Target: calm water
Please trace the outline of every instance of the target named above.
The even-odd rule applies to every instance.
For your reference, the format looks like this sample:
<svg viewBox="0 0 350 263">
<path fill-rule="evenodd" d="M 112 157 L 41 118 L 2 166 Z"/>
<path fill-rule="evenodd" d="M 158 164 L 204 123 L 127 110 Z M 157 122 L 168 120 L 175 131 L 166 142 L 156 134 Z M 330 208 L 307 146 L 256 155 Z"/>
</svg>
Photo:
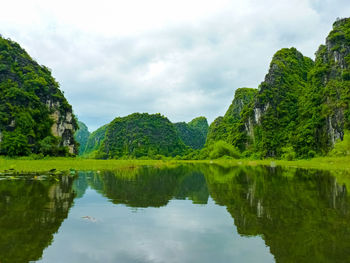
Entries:
<svg viewBox="0 0 350 263">
<path fill-rule="evenodd" d="M 0 262 L 104 262 L 224 262 L 350 262 L 350 200 L 347 189 L 350 184 L 350 175 L 326 172 L 262 167 L 239 167 L 227 169 L 216 165 L 198 165 L 159 169 L 148 167 L 139 169 L 96 173 L 80 172 L 78 178 L 63 177 L 61 181 L 49 180 L 0 180 Z"/>
</svg>

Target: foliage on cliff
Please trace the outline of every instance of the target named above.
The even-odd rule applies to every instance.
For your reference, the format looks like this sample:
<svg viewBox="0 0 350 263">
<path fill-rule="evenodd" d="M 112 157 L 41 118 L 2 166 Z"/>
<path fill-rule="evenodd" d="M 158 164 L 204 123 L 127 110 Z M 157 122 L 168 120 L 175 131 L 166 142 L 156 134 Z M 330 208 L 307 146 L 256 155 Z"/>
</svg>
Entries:
<svg viewBox="0 0 350 263">
<path fill-rule="evenodd" d="M 185 145 L 189 146 L 194 149 L 199 149 L 203 148 L 205 143 L 208 131 L 208 123 L 206 118 L 204 117 L 199 117 L 192 120 L 192 121 L 188 123 L 182 122 L 176 123 L 174 124 L 177 131 L 181 139 L 185 144 Z"/>
<path fill-rule="evenodd" d="M 258 91 L 257 89 L 247 88 L 241 88 L 236 90 L 232 103 L 227 111 L 223 117 L 219 117 L 215 119 L 213 123 L 210 125 L 206 143 L 210 145 L 218 141 L 224 141 L 239 147 L 240 148 L 244 147 L 240 144 L 246 137 L 245 133 L 241 133 L 242 120 L 245 116 L 242 114 L 247 112 L 252 106 L 252 104 Z"/>
<path fill-rule="evenodd" d="M 52 135 L 51 128 L 54 122 L 50 116 L 54 111 L 58 111 L 62 117 L 68 112 L 72 113 L 72 108 L 68 103 L 60 89 L 58 84 L 52 76 L 49 68 L 37 64 L 16 42 L 0 37 L 0 154 L 13 156 L 22 155 L 27 155 L 31 153 L 41 153 L 47 155 L 62 155 L 66 154 L 68 150 L 61 139 Z M 72 131 L 77 125 L 73 116 L 72 125 Z M 74 138 L 70 141 L 74 146 Z"/>
<path fill-rule="evenodd" d="M 105 134 L 108 126 L 108 124 L 105 125 L 99 128 L 95 131 L 91 133 L 88 139 L 84 150 L 81 154 L 86 155 L 99 150 L 100 147 L 102 143 L 105 138 Z"/>
<path fill-rule="evenodd" d="M 321 45 L 316 53 L 315 66 L 309 73 L 309 77 L 308 88 L 302 96 L 301 102 L 302 108 L 295 146 L 295 150 L 302 156 L 306 156 L 313 152 L 321 154 L 325 154 L 332 148 L 337 140 L 343 140 L 345 129 L 350 130 L 350 71 L 349 67 L 350 63 L 350 18 L 337 20 L 333 25 L 333 29 L 328 36 L 325 45 Z"/>
<path fill-rule="evenodd" d="M 89 133 L 88 128 L 83 122 L 78 121 L 78 125 L 79 129 L 75 132 L 74 136 L 75 140 L 79 143 L 79 155 L 82 155 L 85 151 L 86 145 L 90 135 L 90 131 Z"/>
<path fill-rule="evenodd" d="M 237 91 L 232 104 L 224 117 L 217 118 L 210 126 L 207 141 L 207 145 L 223 140 L 238 148 L 247 156 L 252 155 L 256 157 L 283 157 L 288 159 L 313 157 L 317 155 L 325 155 L 333 148 L 336 141 L 343 141 L 346 130 L 350 129 L 350 18 L 337 20 L 333 25 L 333 29 L 326 40 L 326 45 L 321 45 L 316 54 L 315 62 L 304 56 L 294 48 L 282 49 L 275 54 L 271 62 L 269 71 L 257 92 L 243 107 L 236 107 L 236 103 L 240 101 Z"/>
<path fill-rule="evenodd" d="M 159 114 L 135 113 L 125 117 L 119 117 L 113 120 L 108 126 L 105 134 L 105 138 L 100 148 L 100 156 L 111 158 L 129 158 L 146 156 L 154 159 L 155 155 L 174 156 L 183 154 L 188 149 L 181 140 L 173 124 L 165 117 Z"/>
<path fill-rule="evenodd" d="M 200 116 L 200 117 L 195 118 L 187 124 L 192 128 L 197 129 L 202 133 L 204 138 L 206 138 L 208 133 L 209 126 L 207 120 L 204 116 Z"/>
<path fill-rule="evenodd" d="M 292 143 L 293 138 L 296 129 L 299 110 L 300 97 L 305 91 L 307 83 L 307 78 L 308 72 L 313 68 L 313 61 L 309 58 L 305 57 L 298 51 L 294 48 L 282 49 L 275 54 L 270 65 L 269 73 L 265 76 L 265 81 L 261 83 L 256 99 L 254 107 L 255 120 L 257 124 L 254 132 L 255 150 L 261 153 L 263 157 L 281 156 L 282 152 L 282 148 Z"/>
</svg>

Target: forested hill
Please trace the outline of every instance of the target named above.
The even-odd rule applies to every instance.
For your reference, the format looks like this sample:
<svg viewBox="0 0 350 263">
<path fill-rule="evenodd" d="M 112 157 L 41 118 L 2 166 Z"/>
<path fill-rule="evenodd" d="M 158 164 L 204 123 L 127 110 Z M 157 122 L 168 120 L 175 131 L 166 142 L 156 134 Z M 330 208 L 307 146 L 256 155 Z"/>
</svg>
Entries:
<svg viewBox="0 0 350 263">
<path fill-rule="evenodd" d="M 133 124 L 128 124 L 125 128 L 125 132 L 109 139 L 109 144 L 118 139 L 124 141 L 128 138 L 132 138 L 130 142 L 132 145 L 134 141 L 146 141 L 151 143 L 149 144 L 140 143 L 141 150 L 134 149 L 132 152 L 124 151 L 119 152 L 118 158 L 123 158 L 128 156 L 133 157 L 153 157 L 156 155 L 171 155 L 177 154 L 182 155 L 193 149 L 200 149 L 204 147 L 209 126 L 206 117 L 198 117 L 187 123 L 183 122 L 175 123 L 171 123 L 164 117 L 158 114 L 154 115 L 135 113 L 126 117 L 116 118 L 122 122 L 130 122 L 132 118 Z M 85 124 L 79 121 L 79 128 L 74 135 L 79 144 L 79 155 L 83 155 L 92 157 L 107 158 L 101 146 L 105 139 L 108 128 L 113 122 L 105 125 L 90 134 Z M 166 145 L 164 138 L 170 142 L 170 149 L 167 145 L 168 152 L 163 149 L 161 143 Z M 139 144 L 135 145 L 131 147 L 137 148 Z M 173 152 L 175 146 L 178 150 Z M 134 133 L 134 136 L 129 135 Z"/>
<path fill-rule="evenodd" d="M 182 122 L 174 123 L 176 129 L 182 141 L 188 146 L 189 146 L 194 149 L 199 149 L 203 148 L 205 144 L 209 126 L 206 118 L 204 117 L 197 117 L 188 123 Z"/>
<path fill-rule="evenodd" d="M 302 55 L 299 51 L 294 48 L 281 49 L 273 56 L 268 73 L 258 89 L 241 89 L 237 90 L 232 104 L 224 117 L 217 118 L 210 126 L 207 141 L 207 147 L 218 141 L 224 141 L 240 149 L 245 156 L 266 157 L 285 157 L 291 159 L 297 157 L 305 158 L 317 155 L 324 155 L 332 150 L 336 142 L 344 140 L 344 136 L 350 128 L 350 18 L 344 18 L 336 21 L 333 25 L 333 29 L 329 34 L 324 45 L 321 45 L 316 53 L 315 61 Z"/>
<path fill-rule="evenodd" d="M 105 155 L 103 157 L 115 158 L 128 157 L 136 157 L 147 156 L 151 158 L 155 157 L 155 155 L 174 156 L 184 154 L 187 148 L 179 137 L 173 124 L 165 117 L 159 114 L 135 113 L 125 117 L 119 117 L 113 120 L 108 126 L 105 133 L 105 138 L 99 150 L 101 155 Z"/>
<path fill-rule="evenodd" d="M 64 97 L 63 92 L 59 89 L 59 85 L 52 76 L 50 69 L 35 62 L 20 45 L 10 39 L 5 39 L 0 36 L 0 154 L 13 156 L 34 154 L 52 155 L 56 156 L 77 153 L 77 147 L 73 135 L 77 127 L 76 121 L 72 112 L 72 108 Z"/>
<path fill-rule="evenodd" d="M 79 152 L 78 150 L 79 155 L 83 155 L 85 151 L 86 147 L 90 134 L 90 133 L 87 126 L 82 122 L 80 121 L 78 121 L 78 129 L 75 133 L 74 136 L 75 140 L 79 143 Z"/>
<path fill-rule="evenodd" d="M 86 125 L 84 123 L 80 122 L 79 123 L 79 130 L 76 131 L 75 136 L 76 140 L 80 143 L 79 150 L 79 155 L 85 155 L 89 156 L 94 157 L 95 153 L 100 147 L 105 137 L 106 129 L 107 131 L 108 124 L 105 125 L 99 128 L 95 131 L 91 133 L 90 132 L 89 133 L 87 128 L 85 129 Z"/>
</svg>

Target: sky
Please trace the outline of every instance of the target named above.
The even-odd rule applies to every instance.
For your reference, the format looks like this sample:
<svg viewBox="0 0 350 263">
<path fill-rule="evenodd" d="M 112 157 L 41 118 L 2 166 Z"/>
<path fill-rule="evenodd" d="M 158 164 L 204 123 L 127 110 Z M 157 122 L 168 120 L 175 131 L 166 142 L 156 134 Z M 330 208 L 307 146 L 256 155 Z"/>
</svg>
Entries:
<svg viewBox="0 0 350 263">
<path fill-rule="evenodd" d="M 188 121 L 199 116 L 206 116 L 210 124 L 216 117 L 224 114 L 233 99 L 235 90 L 241 87 L 258 88 L 268 70 L 273 54 L 281 48 L 295 47 L 305 55 L 312 58 L 319 45 L 323 43 L 337 17 L 350 17 L 350 5 L 348 0 L 215 0 L 98 0 L 50 0 L 15 0 L 7 1 L 1 0 L 0 34 L 17 42 L 40 64 L 50 68 L 79 120 L 83 121 L 92 131 L 118 117 L 137 112 L 160 113 L 167 117 L 173 122 Z"/>
</svg>

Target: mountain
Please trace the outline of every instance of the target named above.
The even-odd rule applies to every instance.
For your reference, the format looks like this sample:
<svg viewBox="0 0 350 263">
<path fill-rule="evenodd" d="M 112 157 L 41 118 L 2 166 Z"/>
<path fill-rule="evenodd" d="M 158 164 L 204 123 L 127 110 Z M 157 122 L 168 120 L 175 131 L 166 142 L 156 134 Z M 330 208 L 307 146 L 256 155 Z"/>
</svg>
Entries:
<svg viewBox="0 0 350 263">
<path fill-rule="evenodd" d="M 308 82 L 308 72 L 313 68 L 314 62 L 309 58 L 305 57 L 298 51 L 294 48 L 282 49 L 275 54 L 270 65 L 270 69 L 264 80 L 259 87 L 259 92 L 256 94 L 254 106 L 248 113 L 243 121 L 245 122 L 245 129 L 255 146 L 255 151 L 259 152 L 264 157 L 268 157 L 281 156 L 283 149 L 293 141 L 300 111 L 300 102 L 301 96 L 307 88 Z"/>
<path fill-rule="evenodd" d="M 107 131 L 108 124 L 105 125 L 99 128 L 95 131 L 91 133 L 88 139 L 84 150 L 82 154 L 89 154 L 94 151 L 97 151 L 100 147 L 105 137 L 106 129 Z"/>
<path fill-rule="evenodd" d="M 202 134 L 205 139 L 207 136 L 209 127 L 207 119 L 203 116 L 199 116 L 201 117 L 198 117 L 189 122 L 188 125 L 192 128 L 199 130 Z"/>
<path fill-rule="evenodd" d="M 89 133 L 88 128 L 83 122 L 78 121 L 78 129 L 75 133 L 74 136 L 75 140 L 79 143 L 79 155 L 82 155 L 85 151 L 86 146 L 88 139 L 90 135 L 90 131 Z"/>
<path fill-rule="evenodd" d="M 105 134 L 105 138 L 100 148 L 100 153 L 106 157 L 113 158 L 140 157 L 144 156 L 153 157 L 158 154 L 166 156 L 174 156 L 183 154 L 187 148 L 180 138 L 173 124 L 165 117 L 159 114 L 135 113 L 128 116 L 115 118 L 108 126 Z"/>
<path fill-rule="evenodd" d="M 217 118 L 210 126 L 207 141 L 207 145 L 219 140 L 223 140 L 238 148 L 247 155 L 254 155 L 258 157 L 285 157 L 289 158 L 300 157 L 312 157 L 316 155 L 325 155 L 332 149 L 337 141 L 342 141 L 346 132 L 350 127 L 350 72 L 349 68 L 350 60 L 350 18 L 338 19 L 333 25 L 333 29 L 328 36 L 325 45 L 321 45 L 316 54 L 315 62 L 303 55 L 294 48 L 285 48 L 280 50 L 274 55 L 268 72 L 264 80 L 256 91 L 241 89 L 237 90 L 232 104 L 224 117 Z M 241 99 L 244 93 L 246 99 Z"/>
<path fill-rule="evenodd" d="M 258 89 L 246 88 L 240 88 L 235 91 L 234 98 L 229 108 L 223 117 L 219 117 L 215 119 L 213 123 L 210 125 L 206 143 L 208 146 L 215 142 L 222 140 L 240 147 L 241 149 L 245 147 L 239 142 L 246 139 L 245 134 L 241 134 L 241 120 L 245 117 L 240 115 L 242 112 L 246 112 L 251 107 L 257 93 Z"/>
<path fill-rule="evenodd" d="M 9 39 L 5 39 L 0 36 L 0 154 L 13 156 L 35 154 L 40 153 L 46 155 L 65 155 L 69 153 L 73 154 L 77 152 L 77 146 L 73 136 L 74 133 L 77 128 L 77 123 L 72 112 L 72 108 L 65 98 L 63 92 L 59 89 L 59 85 L 52 76 L 50 69 L 35 62 L 20 45 Z"/>
<path fill-rule="evenodd" d="M 174 125 L 181 139 L 185 144 L 185 145 L 189 146 L 194 149 L 200 149 L 204 147 L 208 131 L 208 123 L 206 118 L 204 117 L 200 117 L 193 119 L 191 122 L 187 123 L 184 122 L 174 123 Z"/>
<path fill-rule="evenodd" d="M 316 53 L 315 66 L 309 73 L 308 80 L 308 88 L 303 95 L 301 100 L 302 110 L 300 116 L 300 123 L 297 134 L 296 142 L 294 146 L 297 152 L 302 156 L 313 155 L 314 152 L 325 154 L 331 149 L 338 140 L 343 141 L 346 130 L 350 129 L 350 61 L 350 17 L 343 19 L 338 19 L 333 25 L 333 29 L 326 39 L 325 45 L 321 45 Z"/>
</svg>

